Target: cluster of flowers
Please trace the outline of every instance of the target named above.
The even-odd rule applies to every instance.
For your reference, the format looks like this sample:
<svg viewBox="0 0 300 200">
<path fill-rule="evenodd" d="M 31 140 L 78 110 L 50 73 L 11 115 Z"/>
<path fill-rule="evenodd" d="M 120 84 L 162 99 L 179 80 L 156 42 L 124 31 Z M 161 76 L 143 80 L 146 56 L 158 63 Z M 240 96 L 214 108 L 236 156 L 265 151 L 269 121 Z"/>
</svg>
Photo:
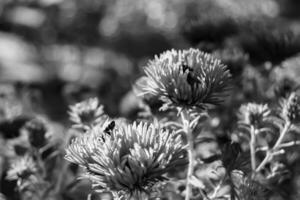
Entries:
<svg viewBox="0 0 300 200">
<path fill-rule="evenodd" d="M 187 153 L 189 160 L 187 180 L 186 199 L 190 198 L 191 180 L 193 173 L 193 142 L 192 131 L 200 115 L 213 105 L 218 105 L 224 100 L 230 79 L 230 74 L 225 65 L 210 55 L 195 49 L 167 51 L 156 57 L 145 68 L 146 75 L 136 83 L 137 95 L 144 97 L 155 99 L 163 103 L 161 110 L 177 109 L 178 114 L 182 116 L 182 130 L 189 137 L 187 150 L 178 131 L 172 130 L 162 126 L 158 123 L 134 122 L 130 124 L 111 119 L 103 113 L 103 108 L 96 99 L 90 99 L 72 106 L 70 114 L 75 128 L 80 128 L 82 134 L 72 141 L 66 152 L 66 159 L 83 167 L 86 171 L 84 175 L 92 181 L 94 190 L 99 192 L 110 191 L 117 197 L 127 199 L 145 199 L 154 189 L 155 184 L 166 179 L 166 174 L 176 168 L 187 164 Z"/>
<path fill-rule="evenodd" d="M 298 94 L 296 92 L 292 92 L 288 97 L 284 99 L 280 102 L 279 109 L 275 110 L 271 110 L 267 104 L 249 103 L 241 106 L 239 112 L 239 124 L 243 131 L 239 131 L 238 138 L 242 140 L 242 138 L 249 142 L 248 146 L 250 147 L 251 153 L 251 159 L 252 169 L 254 172 L 258 172 L 264 169 L 265 165 L 270 162 L 271 162 L 274 156 L 285 153 L 285 148 L 295 145 L 300 144 L 297 140 L 291 138 L 288 133 L 294 130 L 299 126 L 300 120 L 300 102 Z M 256 155 L 256 151 L 265 151 L 265 157 L 262 161 L 260 165 L 257 166 L 256 161 L 257 160 Z M 272 141 L 268 141 L 267 136 L 269 134 L 278 134 L 277 138 L 272 136 Z M 244 135 L 245 131 L 251 134 Z M 287 140 L 293 140 L 288 142 Z"/>
<path fill-rule="evenodd" d="M 49 183 L 49 175 L 54 172 L 47 169 L 47 160 L 51 160 L 52 155 L 57 155 L 57 151 L 51 148 L 55 145 L 51 142 L 49 142 L 50 138 L 49 131 L 44 120 L 38 118 L 30 120 L 26 123 L 22 129 L 22 134 L 19 139 L 21 138 L 21 144 L 14 144 L 14 152 L 12 156 L 11 154 L 10 167 L 5 178 L 9 181 L 16 182 L 16 188 L 18 193 L 22 195 L 22 199 L 26 200 L 29 199 L 36 199 L 36 200 L 47 197 L 46 193 L 50 192 L 49 196 L 52 196 L 51 185 Z"/>
<path fill-rule="evenodd" d="M 119 119 L 113 119 L 106 115 L 97 98 L 91 98 L 71 106 L 69 113 L 73 126 L 63 139 L 62 143 L 55 147 L 49 140 L 46 135 L 49 131 L 41 120 L 34 120 L 27 123 L 25 127 L 27 135 L 26 140 L 30 143 L 30 147 L 13 160 L 7 174 L 8 180 L 17 182 L 18 191 L 22 194 L 29 193 L 27 198 L 44 199 L 59 198 L 63 189 L 67 187 L 64 183 L 65 174 L 69 168 L 62 160 L 60 147 L 67 146 L 65 150 L 65 159 L 84 168 L 84 172 L 81 177 L 88 178 L 92 183 L 93 191 L 98 193 L 109 192 L 117 199 L 148 199 L 153 195 L 161 182 L 165 182 L 176 169 L 188 166 L 186 198 L 190 199 L 191 187 L 191 180 L 193 173 L 193 141 L 192 130 L 197 123 L 200 115 L 213 105 L 218 105 L 223 101 L 227 91 L 230 75 L 225 65 L 210 55 L 196 49 L 167 51 L 156 57 L 146 67 L 142 85 L 139 80 L 136 85 L 138 95 L 144 98 L 148 97 L 163 102 L 162 110 L 176 109 L 183 122 L 178 129 L 173 129 L 156 120 L 149 122 L 138 122 L 128 123 Z M 187 146 L 181 136 L 183 131 L 189 139 Z M 59 176 L 52 176 L 58 172 Z"/>
<path fill-rule="evenodd" d="M 264 199 L 266 195 L 266 185 L 271 185 L 279 179 L 283 180 L 287 170 L 277 157 L 285 153 L 287 147 L 300 144 L 300 142 L 290 137 L 292 131 L 296 130 L 300 123 L 300 103 L 299 96 L 296 92 L 292 92 L 280 104 L 279 111 L 270 109 L 267 104 L 248 103 L 241 106 L 239 112 L 239 127 L 236 133 L 231 135 L 233 142 L 225 146 L 221 155 L 206 159 L 196 160 L 195 149 L 196 138 L 194 132 L 201 122 L 201 116 L 206 115 L 212 106 L 220 105 L 225 99 L 231 80 L 231 76 L 226 66 L 209 54 L 196 49 L 167 51 L 151 60 L 145 68 L 145 75 L 135 83 L 136 93 L 146 101 L 150 99 L 160 102 L 162 112 L 177 111 L 176 119 L 172 118 L 167 123 L 159 120 L 146 121 L 135 121 L 131 123 L 121 119 L 114 119 L 105 114 L 104 109 L 97 98 L 91 98 L 70 106 L 69 116 L 73 124 L 71 130 L 77 135 L 70 134 L 65 140 L 66 147 L 64 156 L 67 161 L 80 166 L 84 170 L 80 177 L 91 180 L 93 191 L 97 193 L 109 193 L 116 199 L 151 199 L 160 195 L 161 184 L 167 181 L 175 170 L 186 168 L 187 174 L 183 181 L 186 185 L 182 194 L 188 200 L 194 198 L 211 199 Z M 41 191 L 35 195 L 38 199 L 47 197 L 49 193 L 58 194 L 63 181 L 60 177 L 49 185 L 51 175 L 47 171 L 47 164 L 42 155 L 48 145 L 48 141 L 46 137 L 47 129 L 39 119 L 26 123 L 27 138 L 33 150 L 24 153 L 11 163 L 11 167 L 7 174 L 7 179 L 17 181 L 19 191 Z M 225 170 L 225 175 L 215 175 L 214 186 L 212 190 L 206 185 L 207 181 L 201 180 L 201 176 L 196 175 L 196 170 L 221 162 L 220 167 Z M 67 165 L 63 167 L 62 173 L 69 169 Z M 230 190 L 223 189 L 229 185 Z M 270 134 L 278 134 L 269 138 Z M 175 126 L 167 126 L 168 123 Z"/>
</svg>

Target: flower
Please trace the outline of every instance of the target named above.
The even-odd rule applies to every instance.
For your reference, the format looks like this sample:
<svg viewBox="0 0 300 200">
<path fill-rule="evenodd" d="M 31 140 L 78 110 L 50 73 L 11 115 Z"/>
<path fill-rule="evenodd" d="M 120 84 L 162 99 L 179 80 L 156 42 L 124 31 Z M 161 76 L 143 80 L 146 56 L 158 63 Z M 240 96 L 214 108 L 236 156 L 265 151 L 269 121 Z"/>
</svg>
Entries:
<svg viewBox="0 0 300 200">
<path fill-rule="evenodd" d="M 144 123 L 136 123 L 116 126 L 108 133 L 102 132 L 103 128 L 96 127 L 91 130 L 89 134 L 84 134 L 74 140 L 66 150 L 66 159 L 71 162 L 80 165 L 86 169 L 85 177 L 89 178 L 92 182 L 95 190 L 103 191 L 108 190 L 119 196 L 127 198 L 135 197 L 139 199 L 150 191 L 152 187 L 158 182 L 166 179 L 165 174 L 178 166 L 186 165 L 185 152 L 181 139 L 179 135 L 175 135 L 175 133 L 161 128 L 157 125 Z"/>
<path fill-rule="evenodd" d="M 79 128 L 88 129 L 101 121 L 102 117 L 104 117 L 103 106 L 98 104 L 100 103 L 99 102 L 97 98 L 91 98 L 84 101 L 74 104 L 76 105 L 70 106 L 70 110 L 69 114 L 70 116 L 70 120 L 75 124 L 74 127 Z"/>
<path fill-rule="evenodd" d="M 31 156 L 25 155 L 26 156 L 17 159 L 13 161 L 7 173 L 7 179 L 10 180 L 21 180 L 26 179 L 37 172 L 37 168 L 35 163 Z"/>
<path fill-rule="evenodd" d="M 33 119 L 25 124 L 25 130 L 27 131 L 30 144 L 34 147 L 39 148 L 43 147 L 47 142 L 46 133 L 47 133 L 47 129 L 44 123 L 41 119 Z"/>
<path fill-rule="evenodd" d="M 271 112 L 268 106 L 269 105 L 264 104 L 248 103 L 249 104 L 242 105 L 239 110 L 239 121 L 244 124 L 258 126 L 268 118 Z"/>
<path fill-rule="evenodd" d="M 299 86 L 297 82 L 293 79 L 288 77 L 284 77 L 275 82 L 274 87 L 274 93 L 276 96 L 277 97 L 281 97 L 285 98 L 289 96 L 291 92 L 295 91 Z"/>
<path fill-rule="evenodd" d="M 223 100 L 228 87 L 228 83 L 230 78 L 230 74 L 225 65 L 221 64 L 220 60 L 214 58 L 209 54 L 203 52 L 192 48 L 188 50 L 173 50 L 164 52 L 148 63 L 144 70 L 146 74 L 143 84 L 139 86 L 141 92 L 137 95 L 144 96 L 149 94 L 161 100 L 165 103 L 160 109 L 164 110 L 175 107 L 180 108 L 185 108 L 189 110 L 193 110 L 198 109 L 202 110 L 209 105 L 219 105 Z"/>
<path fill-rule="evenodd" d="M 283 100 L 281 104 L 282 110 L 282 117 L 287 121 L 288 121 L 293 124 L 296 124 L 300 122 L 300 101 L 299 96 L 295 93 L 293 91 L 288 98 Z"/>
<path fill-rule="evenodd" d="M 22 114 L 23 110 L 23 108 L 20 102 L 16 101 L 17 100 L 0 99 L 0 121 L 4 121 L 6 120 L 11 121 L 16 118 L 20 116 Z"/>
</svg>

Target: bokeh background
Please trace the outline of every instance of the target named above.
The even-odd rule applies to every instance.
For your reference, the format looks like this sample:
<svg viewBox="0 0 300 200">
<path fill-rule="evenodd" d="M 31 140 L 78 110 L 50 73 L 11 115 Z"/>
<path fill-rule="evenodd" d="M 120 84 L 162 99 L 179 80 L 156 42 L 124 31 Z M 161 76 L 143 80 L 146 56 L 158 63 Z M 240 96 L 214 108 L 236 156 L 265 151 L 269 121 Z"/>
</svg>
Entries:
<svg viewBox="0 0 300 200">
<path fill-rule="evenodd" d="M 287 56 L 273 58 L 277 47 L 270 47 L 273 52 L 268 51 L 259 40 L 273 40 L 267 34 L 278 31 L 289 29 L 292 39 L 300 32 L 299 11 L 300 3 L 296 0 L 256 0 L 252 1 L 242 0 L 184 0 L 150 0 L 27 0 L 0 0 L 0 82 L 12 84 L 20 90 L 30 90 L 31 96 L 38 105 L 32 105 L 31 109 L 41 109 L 51 118 L 55 120 L 64 120 L 66 116 L 66 106 L 72 102 L 88 97 L 98 95 L 110 115 L 115 116 L 127 116 L 132 114 L 129 106 L 131 98 L 129 93 L 131 86 L 141 74 L 142 68 L 153 56 L 171 48 L 178 49 L 196 47 L 209 52 L 215 52 L 222 57 L 226 56 L 232 59 L 232 54 L 237 59 L 245 59 L 243 55 L 250 59 L 252 65 L 261 65 L 268 61 L 272 61 L 271 65 L 279 63 L 299 50 L 300 44 L 292 42 L 296 49 L 291 53 L 287 51 Z M 235 68 L 233 73 L 240 73 L 244 65 L 239 69 Z M 259 32 L 261 37 L 257 39 Z"/>
</svg>

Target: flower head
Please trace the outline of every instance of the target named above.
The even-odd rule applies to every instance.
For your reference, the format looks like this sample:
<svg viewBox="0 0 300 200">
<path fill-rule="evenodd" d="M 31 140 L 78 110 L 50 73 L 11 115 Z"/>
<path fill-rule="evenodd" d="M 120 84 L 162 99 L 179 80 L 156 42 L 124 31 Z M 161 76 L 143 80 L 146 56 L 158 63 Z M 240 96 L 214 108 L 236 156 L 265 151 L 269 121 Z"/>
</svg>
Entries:
<svg viewBox="0 0 300 200">
<path fill-rule="evenodd" d="M 33 119 L 25 124 L 25 129 L 28 133 L 28 136 L 30 144 L 34 147 L 38 148 L 42 147 L 46 144 L 47 140 L 46 136 L 47 130 L 47 129 L 43 121 L 39 119 Z"/>
<path fill-rule="evenodd" d="M 267 119 L 271 112 L 268 106 L 268 105 L 259 104 L 253 103 L 247 103 L 249 104 L 242 105 L 239 110 L 239 119 L 241 123 L 248 125 L 252 125 L 257 126 Z"/>
<path fill-rule="evenodd" d="M 75 124 L 74 127 L 82 128 L 87 129 L 98 123 L 104 115 L 103 109 L 103 105 L 99 105 L 99 102 L 97 98 L 91 98 L 84 101 L 74 104 L 76 105 L 70 106 L 70 110 L 69 114 L 70 116 L 70 120 Z"/>
<path fill-rule="evenodd" d="M 285 120 L 290 122 L 294 124 L 300 123 L 300 100 L 299 96 L 295 93 L 294 92 L 290 94 L 290 96 L 286 99 L 284 99 L 281 105 L 282 109 L 282 115 Z"/>
<path fill-rule="evenodd" d="M 138 124 L 134 123 L 115 127 L 108 134 L 97 128 L 91 130 L 91 133 L 82 135 L 73 141 L 66 151 L 66 159 L 71 162 L 78 164 L 86 169 L 85 177 L 87 177 L 92 181 L 94 189 L 102 191 L 109 190 L 119 195 L 127 197 L 133 196 L 140 197 L 150 191 L 153 185 L 158 182 L 165 179 L 165 174 L 177 166 L 186 164 L 185 151 L 179 135 L 175 136 L 173 132 L 159 128 L 158 126 L 141 122 Z"/>
<path fill-rule="evenodd" d="M 187 50 L 175 50 L 167 51 L 156 57 L 145 68 L 146 78 L 144 82 L 140 87 L 140 95 L 144 95 L 149 94 L 163 101 L 164 103 L 163 109 L 175 107 L 184 108 L 191 110 L 198 109 L 203 109 L 210 105 L 218 105 L 224 100 L 225 92 L 228 88 L 228 83 L 230 78 L 230 74 L 225 65 L 221 64 L 220 60 L 214 58 L 209 54 L 203 52 L 196 49 L 191 49 Z"/>
<path fill-rule="evenodd" d="M 19 180 L 26 179 L 37 172 L 37 168 L 35 163 L 31 157 L 27 155 L 24 156 L 13 161 L 7 173 L 7 179 L 10 180 Z"/>
<path fill-rule="evenodd" d="M 0 99 L 0 120 L 2 121 L 6 120 L 10 120 L 10 121 L 21 115 L 23 111 L 23 108 L 20 102 L 16 101 L 17 100 Z"/>
</svg>

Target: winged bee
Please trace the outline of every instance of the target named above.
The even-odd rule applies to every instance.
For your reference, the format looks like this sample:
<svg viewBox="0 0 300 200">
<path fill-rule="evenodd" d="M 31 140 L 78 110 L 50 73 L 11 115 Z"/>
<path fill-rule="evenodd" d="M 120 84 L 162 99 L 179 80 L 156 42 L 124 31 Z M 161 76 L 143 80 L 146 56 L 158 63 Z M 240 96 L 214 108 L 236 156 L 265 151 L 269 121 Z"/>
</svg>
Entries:
<svg viewBox="0 0 300 200">
<path fill-rule="evenodd" d="M 106 134 L 108 134 L 110 136 L 112 132 L 115 127 L 115 121 L 111 121 L 105 128 L 103 132 Z M 105 137 L 103 134 L 101 137 L 103 142 L 105 142 Z"/>
<path fill-rule="evenodd" d="M 115 127 L 115 121 L 111 121 L 104 130 L 104 134 L 105 133 L 109 135 L 111 135 L 111 133 Z"/>
<path fill-rule="evenodd" d="M 189 64 L 185 63 L 181 63 L 183 64 L 181 66 L 184 73 L 188 70 L 188 72 L 192 72 L 195 70 L 191 67 L 187 65 Z"/>
<path fill-rule="evenodd" d="M 187 77 L 187 81 L 189 85 L 193 86 L 195 82 L 198 82 L 198 80 L 196 76 L 195 76 L 193 72 L 194 72 L 194 69 L 188 65 L 188 64 L 184 62 L 183 64 L 182 62 L 181 68 L 182 66 L 182 70 L 185 74 L 186 71 L 188 71 Z"/>
</svg>

